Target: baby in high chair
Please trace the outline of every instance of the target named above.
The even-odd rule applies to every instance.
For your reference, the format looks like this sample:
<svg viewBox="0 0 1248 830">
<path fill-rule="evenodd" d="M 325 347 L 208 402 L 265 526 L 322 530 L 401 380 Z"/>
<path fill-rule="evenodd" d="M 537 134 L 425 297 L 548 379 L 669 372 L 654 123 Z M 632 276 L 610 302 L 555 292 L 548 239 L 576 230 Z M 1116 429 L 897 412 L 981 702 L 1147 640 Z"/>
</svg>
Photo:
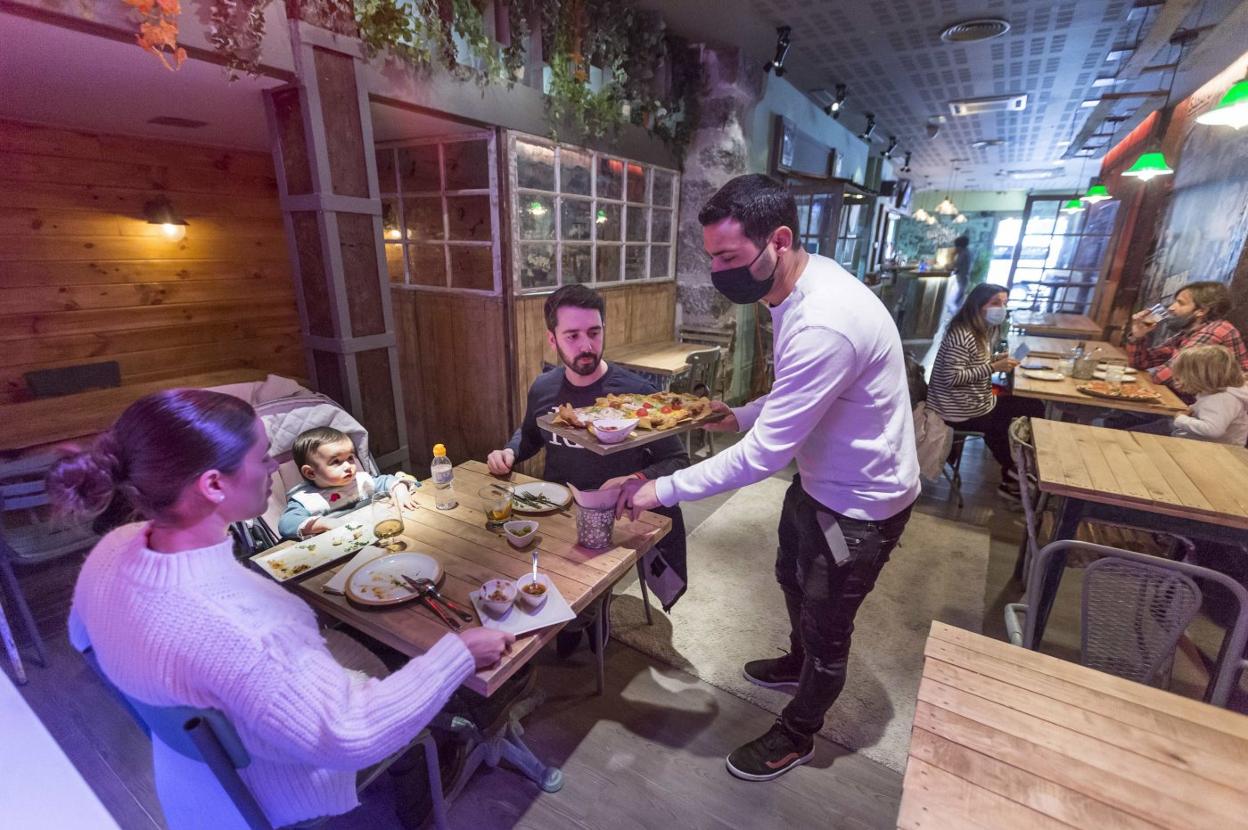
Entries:
<svg viewBox="0 0 1248 830">
<path fill-rule="evenodd" d="M 302 539 L 334 528 L 340 523 L 333 518 L 361 506 L 377 492 L 392 492 L 399 503 L 408 508 L 416 507 L 415 496 L 410 483 L 415 480 L 405 473 L 385 474 L 374 477 L 364 470 L 357 457 L 353 440 L 346 434 L 331 427 L 318 427 L 301 433 L 292 446 L 292 457 L 305 481 L 291 488 L 287 494 L 288 503 L 279 521 L 278 531 L 283 538 Z"/>
</svg>

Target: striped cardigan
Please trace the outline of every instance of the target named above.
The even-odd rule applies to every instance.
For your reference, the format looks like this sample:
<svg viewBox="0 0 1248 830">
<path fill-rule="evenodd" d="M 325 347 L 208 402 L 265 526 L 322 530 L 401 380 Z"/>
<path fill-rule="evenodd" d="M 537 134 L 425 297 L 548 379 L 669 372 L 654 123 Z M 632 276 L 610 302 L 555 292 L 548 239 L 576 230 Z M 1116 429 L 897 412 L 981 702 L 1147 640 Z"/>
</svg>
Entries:
<svg viewBox="0 0 1248 830">
<path fill-rule="evenodd" d="M 985 346 L 971 329 L 965 326 L 950 326 L 940 345 L 929 382 L 927 403 L 948 422 L 955 423 L 990 413 L 996 403 L 992 394 L 990 358 Z"/>
</svg>

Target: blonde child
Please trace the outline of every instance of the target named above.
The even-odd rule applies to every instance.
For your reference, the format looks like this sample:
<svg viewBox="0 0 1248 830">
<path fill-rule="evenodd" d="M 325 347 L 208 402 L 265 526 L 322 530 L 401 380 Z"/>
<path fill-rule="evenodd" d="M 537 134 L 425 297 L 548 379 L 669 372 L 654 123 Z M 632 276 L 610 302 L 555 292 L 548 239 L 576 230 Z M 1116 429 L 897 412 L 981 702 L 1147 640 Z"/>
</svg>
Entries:
<svg viewBox="0 0 1248 830">
<path fill-rule="evenodd" d="M 1172 435 L 1241 446 L 1248 442 L 1248 388 L 1245 384 L 1244 374 L 1231 351 L 1224 346 L 1196 346 L 1179 352 L 1172 364 L 1175 383 L 1180 390 L 1196 396 L 1196 401 L 1191 406 L 1191 414 L 1176 416 Z"/>
</svg>

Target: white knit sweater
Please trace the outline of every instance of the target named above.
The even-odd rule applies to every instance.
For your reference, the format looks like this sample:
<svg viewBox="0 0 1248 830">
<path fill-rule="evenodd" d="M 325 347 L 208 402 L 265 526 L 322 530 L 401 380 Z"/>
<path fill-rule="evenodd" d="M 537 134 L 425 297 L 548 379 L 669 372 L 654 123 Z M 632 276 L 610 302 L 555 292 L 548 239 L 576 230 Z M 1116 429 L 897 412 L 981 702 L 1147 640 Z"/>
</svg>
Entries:
<svg viewBox="0 0 1248 830">
<path fill-rule="evenodd" d="M 127 695 L 152 705 L 183 705 L 219 709 L 232 721 L 253 762 L 240 772 L 274 826 L 346 812 L 358 805 L 354 773 L 402 748 L 420 732 L 474 668 L 472 657 L 459 638 L 448 634 L 426 653 L 380 681 L 340 667 L 327 650 L 311 608 L 276 583 L 236 562 L 228 540 L 212 547 L 173 554 L 158 553 L 147 548 L 148 524 L 129 524 L 102 538 L 86 560 L 75 588 L 70 635 L 81 649 L 88 638 L 106 675 Z M 238 814 L 213 816 L 169 802 L 171 792 L 202 800 L 196 788 L 171 786 L 170 776 L 186 775 L 187 767 L 156 746 L 154 757 L 158 787 L 170 826 L 223 827 L 234 823 Z"/>
</svg>

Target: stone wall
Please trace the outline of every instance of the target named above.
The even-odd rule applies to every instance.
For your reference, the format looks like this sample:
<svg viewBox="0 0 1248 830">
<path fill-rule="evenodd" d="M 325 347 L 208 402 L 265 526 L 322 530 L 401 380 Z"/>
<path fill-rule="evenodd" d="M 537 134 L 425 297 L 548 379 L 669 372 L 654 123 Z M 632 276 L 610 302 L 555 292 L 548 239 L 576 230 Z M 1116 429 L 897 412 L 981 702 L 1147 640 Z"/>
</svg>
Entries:
<svg viewBox="0 0 1248 830">
<path fill-rule="evenodd" d="M 704 251 L 698 213 L 709 197 L 731 178 L 750 172 L 747 127 L 751 112 L 762 96 L 764 76 L 761 66 L 747 58 L 737 49 L 703 47 L 702 60 L 705 87 L 699 110 L 699 123 L 692 135 L 685 160 L 681 191 L 677 264 L 677 299 L 680 318 L 685 324 L 708 325 L 728 325 L 737 320 L 735 307 L 714 290 L 710 277 L 710 259 Z"/>
</svg>

